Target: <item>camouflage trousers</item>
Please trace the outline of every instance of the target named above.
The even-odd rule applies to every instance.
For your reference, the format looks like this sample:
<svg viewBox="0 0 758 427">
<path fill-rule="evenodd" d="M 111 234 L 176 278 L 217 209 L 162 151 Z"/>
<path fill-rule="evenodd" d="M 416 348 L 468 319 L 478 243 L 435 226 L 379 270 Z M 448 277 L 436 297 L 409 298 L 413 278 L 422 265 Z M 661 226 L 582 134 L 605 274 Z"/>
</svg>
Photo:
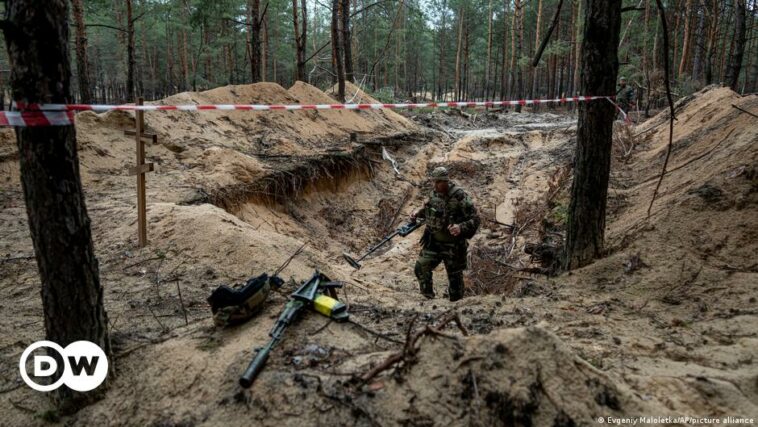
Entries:
<svg viewBox="0 0 758 427">
<path fill-rule="evenodd" d="M 456 301 L 462 298 L 464 290 L 463 272 L 467 267 L 467 242 L 451 243 L 430 242 L 430 244 L 426 245 L 422 249 L 415 265 L 415 274 L 418 280 L 421 292 L 425 297 L 434 298 L 433 275 L 433 270 L 442 262 L 444 262 L 449 284 L 448 292 L 450 301 Z"/>
</svg>

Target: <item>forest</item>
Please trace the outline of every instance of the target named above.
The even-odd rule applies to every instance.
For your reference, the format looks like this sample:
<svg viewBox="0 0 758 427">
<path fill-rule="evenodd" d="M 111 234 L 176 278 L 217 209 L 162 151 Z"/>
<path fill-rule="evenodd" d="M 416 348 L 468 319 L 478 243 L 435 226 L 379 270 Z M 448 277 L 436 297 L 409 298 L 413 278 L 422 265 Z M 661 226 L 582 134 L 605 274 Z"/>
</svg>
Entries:
<svg viewBox="0 0 758 427">
<path fill-rule="evenodd" d="M 299 80 L 324 88 L 339 82 L 339 75 L 370 91 L 380 100 L 459 100 L 555 98 L 579 94 L 579 54 L 583 24 L 582 1 L 574 0 L 292 0 L 71 0 L 71 51 L 76 60 L 74 83 L 77 102 L 131 103 L 137 95 L 156 100 L 182 91 L 200 91 L 226 85 L 271 81 L 287 87 Z M 666 0 L 662 2 L 670 29 L 669 52 L 671 63 L 670 77 L 675 96 L 685 96 L 710 83 L 724 84 L 741 93 L 758 92 L 758 6 L 756 0 Z M 655 0 L 623 1 L 619 75 L 627 77 L 636 90 L 642 109 L 662 105 L 663 99 L 663 34 Z M 532 64 L 543 40 L 547 42 L 537 64 Z M 7 54 L 3 51 L 2 68 L 7 73 Z M 6 84 L 9 75 L 0 74 Z"/>
</svg>

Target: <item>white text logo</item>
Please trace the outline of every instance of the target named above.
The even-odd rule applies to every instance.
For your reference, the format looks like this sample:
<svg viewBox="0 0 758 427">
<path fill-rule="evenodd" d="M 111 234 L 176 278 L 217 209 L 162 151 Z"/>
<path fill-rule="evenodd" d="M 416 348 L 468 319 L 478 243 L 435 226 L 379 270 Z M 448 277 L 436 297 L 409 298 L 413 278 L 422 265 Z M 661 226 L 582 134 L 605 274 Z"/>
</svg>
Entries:
<svg viewBox="0 0 758 427">
<path fill-rule="evenodd" d="M 104 351 L 97 345 L 88 341 L 77 341 L 70 344 L 64 349 L 59 345 L 50 341 L 38 341 L 29 346 L 23 353 L 20 360 L 19 367 L 21 376 L 27 385 L 35 390 L 43 392 L 55 390 L 64 384 L 73 390 L 84 392 L 92 390 L 99 386 L 106 378 L 108 371 L 108 362 Z M 51 384 L 39 384 L 32 379 L 27 371 L 27 361 L 34 351 L 45 347 L 50 348 L 56 351 L 61 357 L 57 360 L 53 356 L 36 354 L 33 357 L 33 377 L 44 378 L 54 376 L 60 367 L 58 361 L 62 360 L 62 372 L 57 380 Z"/>
</svg>

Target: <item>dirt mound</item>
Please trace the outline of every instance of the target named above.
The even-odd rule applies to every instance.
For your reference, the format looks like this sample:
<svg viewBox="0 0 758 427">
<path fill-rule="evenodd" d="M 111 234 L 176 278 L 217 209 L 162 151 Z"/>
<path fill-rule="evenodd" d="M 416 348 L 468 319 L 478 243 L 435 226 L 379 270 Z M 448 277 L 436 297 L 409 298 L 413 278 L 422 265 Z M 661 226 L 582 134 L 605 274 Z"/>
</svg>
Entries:
<svg viewBox="0 0 758 427">
<path fill-rule="evenodd" d="M 415 128 L 415 125 L 409 120 L 395 111 L 387 109 L 381 110 L 372 110 L 366 111 L 371 115 L 382 119 L 390 126 L 398 126 L 402 128 L 406 128 L 408 127 Z M 361 88 L 350 82 L 346 82 L 345 85 L 346 99 L 346 103 L 358 103 L 380 104 L 382 103 L 364 92 Z M 334 85 L 327 93 L 334 95 L 337 91 L 337 85 Z"/>
<path fill-rule="evenodd" d="M 488 335 L 474 337 L 463 340 L 440 337 L 426 340 L 422 343 L 416 362 L 395 380 L 386 377 L 369 387 L 383 390 L 362 403 L 370 405 L 372 415 L 383 425 L 513 425 L 558 426 L 591 425 L 600 416 L 637 415 L 652 409 L 650 405 L 634 396 L 628 388 L 616 385 L 607 375 L 574 355 L 566 345 L 554 335 L 539 327 L 501 330 Z M 456 402 L 450 406 L 443 402 Z"/>
</svg>

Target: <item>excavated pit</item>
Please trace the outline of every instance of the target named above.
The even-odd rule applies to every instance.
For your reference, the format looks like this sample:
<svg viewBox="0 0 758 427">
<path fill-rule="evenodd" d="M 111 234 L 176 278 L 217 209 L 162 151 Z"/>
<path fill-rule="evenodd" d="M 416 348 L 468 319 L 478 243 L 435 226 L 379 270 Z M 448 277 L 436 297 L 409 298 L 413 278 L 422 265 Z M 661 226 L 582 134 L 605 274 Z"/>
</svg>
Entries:
<svg viewBox="0 0 758 427">
<path fill-rule="evenodd" d="M 82 170 L 117 368 L 104 399 L 62 420 L 71 425 L 593 425 L 598 416 L 749 415 L 758 413 L 758 307 L 756 304 L 756 125 L 735 109 L 719 106 L 734 104 L 753 111 L 758 97 L 741 98 L 726 88 L 699 93 L 679 111 L 672 164 L 650 218 L 645 216 L 655 177 L 666 149 L 666 117 L 656 117 L 628 134 L 644 134 L 615 157 L 610 191 L 607 242 L 613 251 L 606 257 L 583 269 L 553 278 L 524 269 L 542 268 L 542 261 L 524 253 L 527 243 L 540 244 L 531 252 L 541 257 L 549 253 L 545 248 L 561 242 L 576 118 L 552 114 L 432 113 L 417 116 L 416 123 L 427 127 L 410 131 L 415 136 L 398 139 L 396 126 L 419 126 L 391 115 L 151 116 L 150 130 L 159 134 L 159 144 L 147 148 L 161 171 L 148 177 L 149 248 L 136 248 L 133 178 L 123 172 L 133 159 L 133 141 L 122 135 L 128 115 L 84 115 L 77 122 Z M 419 251 L 417 235 L 395 240 L 355 271 L 343 262 L 341 252 L 360 253 L 421 204 L 428 193 L 427 172 L 438 164 L 453 170 L 453 176 L 473 197 L 483 218 L 482 228 L 471 242 L 466 299 L 452 304 L 444 298 L 446 282 L 441 270 L 434 273 L 438 298 L 429 302 L 418 295 L 412 262 Z M 283 272 L 284 278 L 307 279 L 316 267 L 348 286 L 341 293 L 355 323 L 332 322 L 308 312 L 288 330 L 251 390 L 239 390 L 237 376 L 264 342 L 286 298 L 275 292 L 261 314 L 237 328 L 213 329 L 205 298 L 217 286 L 274 270 L 305 243 L 304 249 Z M 10 175 L 0 197 L 2 366 L 16 366 L 21 351 L 44 335 L 39 290 L 11 137 L 0 139 L 0 169 Z M 4 370 L 0 387 L 8 398 L 0 401 L 0 409 L 9 425 L 31 425 L 52 408 L 45 396 L 20 385 L 15 369 Z M 266 85 L 232 92 L 261 99 L 242 99 L 243 102 L 292 102 L 320 95 L 302 84 L 288 91 Z M 408 336 L 427 331 L 401 363 L 362 383 L 361 377 L 407 346 Z M 383 133 L 381 144 L 364 141 L 366 148 L 349 147 L 348 133 L 374 128 Z M 202 103 L 229 102 L 223 92 L 181 95 Z M 451 324 L 434 331 L 441 318 L 457 312 L 469 336 Z M 400 175 L 382 158 L 382 147 L 396 161 Z M 303 127 L 312 126 L 314 133 L 304 137 Z"/>
</svg>

